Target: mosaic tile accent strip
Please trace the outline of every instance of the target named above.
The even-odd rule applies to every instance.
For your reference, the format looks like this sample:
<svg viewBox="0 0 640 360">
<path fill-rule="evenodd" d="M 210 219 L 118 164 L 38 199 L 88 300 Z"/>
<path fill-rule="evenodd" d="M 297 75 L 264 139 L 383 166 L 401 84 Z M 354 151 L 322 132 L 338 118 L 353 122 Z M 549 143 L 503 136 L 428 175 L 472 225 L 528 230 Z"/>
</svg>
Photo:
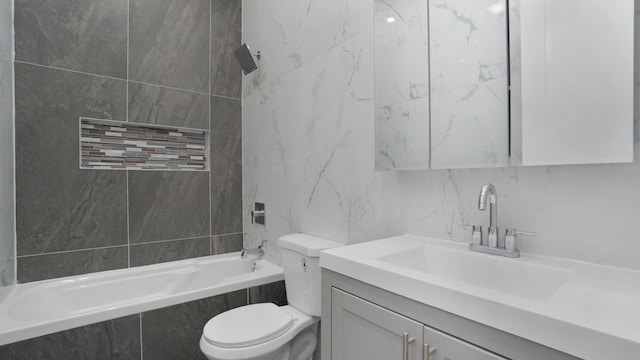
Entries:
<svg viewBox="0 0 640 360">
<path fill-rule="evenodd" d="M 80 167 L 94 169 L 159 170 L 196 171 L 204 171 L 208 169 L 208 131 L 193 129 L 175 128 L 144 124 L 138 124 L 116 121 L 80 118 Z"/>
</svg>

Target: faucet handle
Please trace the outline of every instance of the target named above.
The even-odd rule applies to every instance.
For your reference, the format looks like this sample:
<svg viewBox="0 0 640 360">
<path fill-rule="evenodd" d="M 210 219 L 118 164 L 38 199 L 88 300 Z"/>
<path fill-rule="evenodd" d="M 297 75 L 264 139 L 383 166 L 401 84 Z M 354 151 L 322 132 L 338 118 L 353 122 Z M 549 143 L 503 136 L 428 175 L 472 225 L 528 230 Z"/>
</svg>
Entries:
<svg viewBox="0 0 640 360">
<path fill-rule="evenodd" d="M 506 228 L 506 236 L 514 236 L 518 235 L 529 236 L 534 236 L 538 235 L 534 232 L 530 232 L 517 230 L 512 228 L 508 228 L 507 230 Z"/>
<path fill-rule="evenodd" d="M 486 246 L 494 248 L 497 248 L 499 243 L 498 238 L 498 228 L 496 227 L 491 227 L 491 225 L 488 229 L 488 238 Z"/>
<path fill-rule="evenodd" d="M 538 235 L 534 232 L 530 232 L 517 230 L 512 228 L 508 228 L 507 230 L 506 228 L 505 241 L 505 249 L 511 251 L 516 251 L 517 249 L 517 240 L 516 236 L 518 235 L 529 236 L 534 236 Z"/>
<path fill-rule="evenodd" d="M 478 225 L 473 225 L 472 228 L 473 232 L 472 233 L 472 244 L 475 245 L 482 245 L 483 241 L 483 237 L 482 226 Z"/>
</svg>

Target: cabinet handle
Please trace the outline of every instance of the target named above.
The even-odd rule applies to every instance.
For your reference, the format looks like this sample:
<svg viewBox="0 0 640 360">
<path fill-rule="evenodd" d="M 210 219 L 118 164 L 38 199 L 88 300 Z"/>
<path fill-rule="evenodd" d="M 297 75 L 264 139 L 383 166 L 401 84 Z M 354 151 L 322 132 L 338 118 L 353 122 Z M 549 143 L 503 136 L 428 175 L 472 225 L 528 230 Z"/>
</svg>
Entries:
<svg viewBox="0 0 640 360">
<path fill-rule="evenodd" d="M 403 334 L 403 355 L 402 359 L 404 360 L 408 360 L 409 358 L 409 334 L 405 332 Z"/>
<path fill-rule="evenodd" d="M 431 346 L 427 344 L 424 344 L 423 347 L 423 360 L 430 360 L 430 355 L 432 355 L 436 352 L 436 348 L 429 347 Z"/>
<path fill-rule="evenodd" d="M 403 340 L 403 360 L 408 360 L 409 358 L 409 344 L 413 343 L 416 339 L 414 337 L 410 337 L 408 333 L 404 332 L 402 336 Z"/>
</svg>

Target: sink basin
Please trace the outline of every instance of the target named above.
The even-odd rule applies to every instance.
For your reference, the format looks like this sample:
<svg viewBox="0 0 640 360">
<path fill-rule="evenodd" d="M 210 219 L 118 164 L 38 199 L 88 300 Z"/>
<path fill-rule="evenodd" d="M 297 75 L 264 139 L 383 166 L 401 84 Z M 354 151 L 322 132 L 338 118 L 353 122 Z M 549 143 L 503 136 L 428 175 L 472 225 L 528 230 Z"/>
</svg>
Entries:
<svg viewBox="0 0 640 360">
<path fill-rule="evenodd" d="M 384 263 L 416 271 L 442 280 L 461 288 L 471 288 L 476 291 L 488 290 L 538 300 L 548 299 L 565 283 L 571 274 L 570 270 L 533 262 L 525 259 L 511 259 L 456 249 L 450 249 L 445 247 L 424 245 L 376 258 Z"/>
</svg>

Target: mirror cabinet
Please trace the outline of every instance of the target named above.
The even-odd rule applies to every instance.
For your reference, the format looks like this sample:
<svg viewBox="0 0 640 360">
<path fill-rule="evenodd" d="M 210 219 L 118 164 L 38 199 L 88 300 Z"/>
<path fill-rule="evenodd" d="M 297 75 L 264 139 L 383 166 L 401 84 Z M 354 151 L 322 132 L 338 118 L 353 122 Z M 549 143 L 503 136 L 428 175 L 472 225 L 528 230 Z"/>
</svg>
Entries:
<svg viewBox="0 0 640 360">
<path fill-rule="evenodd" d="M 543 165 L 633 162 L 634 0 L 618 0 L 614 2 L 591 0 L 375 0 L 375 82 L 376 170 L 443 169 Z"/>
</svg>

